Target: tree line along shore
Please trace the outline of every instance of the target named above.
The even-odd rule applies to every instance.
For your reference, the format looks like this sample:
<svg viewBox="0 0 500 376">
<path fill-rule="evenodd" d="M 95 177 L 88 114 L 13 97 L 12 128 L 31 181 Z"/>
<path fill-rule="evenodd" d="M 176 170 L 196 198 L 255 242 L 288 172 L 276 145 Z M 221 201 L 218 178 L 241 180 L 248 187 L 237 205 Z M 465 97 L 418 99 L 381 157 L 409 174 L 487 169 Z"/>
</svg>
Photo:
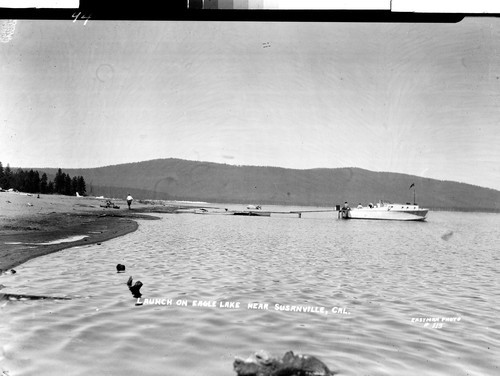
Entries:
<svg viewBox="0 0 500 376">
<path fill-rule="evenodd" d="M 0 190 L 14 190 L 29 193 L 74 195 L 78 192 L 81 196 L 86 193 L 86 184 L 83 176 L 71 176 L 63 171 L 59 168 L 53 180 L 50 180 L 45 172 L 40 175 L 39 171 L 31 169 L 29 171 L 20 168 L 13 171 L 10 167 L 8 163 L 5 169 L 0 161 Z"/>
</svg>

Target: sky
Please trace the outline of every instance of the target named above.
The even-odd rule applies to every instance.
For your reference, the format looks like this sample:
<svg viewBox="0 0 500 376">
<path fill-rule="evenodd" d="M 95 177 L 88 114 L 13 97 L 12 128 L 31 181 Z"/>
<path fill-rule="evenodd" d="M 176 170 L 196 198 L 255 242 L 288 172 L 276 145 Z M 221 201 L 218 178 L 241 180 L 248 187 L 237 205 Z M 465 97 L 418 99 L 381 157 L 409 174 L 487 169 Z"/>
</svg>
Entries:
<svg viewBox="0 0 500 376">
<path fill-rule="evenodd" d="M 5 166 L 40 168 L 46 167 L 87 168 L 171 157 L 236 165 L 276 166 L 296 169 L 351 167 L 410 174 L 430 178 L 462 182 L 500 190 L 500 19 L 491 17 L 465 18 L 457 24 L 193 22 L 89 21 L 20 20 L 13 22 L 1 21 L 0 66 L 0 161 Z"/>
</svg>

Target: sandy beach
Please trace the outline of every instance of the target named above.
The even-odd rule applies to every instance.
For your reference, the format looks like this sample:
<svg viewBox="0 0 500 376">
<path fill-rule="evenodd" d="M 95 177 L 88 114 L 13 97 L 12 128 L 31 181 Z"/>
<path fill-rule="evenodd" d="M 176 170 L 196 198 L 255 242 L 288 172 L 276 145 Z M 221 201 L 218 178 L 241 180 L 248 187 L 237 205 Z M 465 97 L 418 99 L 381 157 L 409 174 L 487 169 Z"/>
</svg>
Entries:
<svg viewBox="0 0 500 376">
<path fill-rule="evenodd" d="M 44 195 L 40 196 L 14 192 L 0 192 L 0 273 L 7 271 L 31 259 L 67 248 L 77 246 L 98 243 L 133 232 L 139 227 L 135 219 L 147 219 L 154 220 L 159 218 L 142 213 L 155 212 L 173 212 L 177 208 L 171 207 L 156 207 L 134 202 L 130 211 L 127 206 L 125 200 L 112 200 L 113 204 L 117 205 L 120 209 L 100 207 L 105 204 L 105 200 L 92 197 L 74 197 L 58 195 Z"/>
</svg>

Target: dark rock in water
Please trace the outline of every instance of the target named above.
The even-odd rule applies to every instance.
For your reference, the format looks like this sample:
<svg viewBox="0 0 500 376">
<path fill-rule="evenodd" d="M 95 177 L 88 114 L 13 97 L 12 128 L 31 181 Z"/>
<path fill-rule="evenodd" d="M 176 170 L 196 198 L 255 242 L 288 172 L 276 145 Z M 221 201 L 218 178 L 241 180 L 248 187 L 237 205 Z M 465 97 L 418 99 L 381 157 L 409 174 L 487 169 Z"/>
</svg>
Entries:
<svg viewBox="0 0 500 376">
<path fill-rule="evenodd" d="M 271 357 L 265 353 L 257 353 L 252 357 L 246 360 L 240 358 L 236 358 L 233 364 L 235 370 L 238 376 L 330 376 L 336 374 L 329 370 L 326 365 L 314 356 L 306 355 L 295 355 L 291 350 L 284 355 L 282 359 Z"/>
<path fill-rule="evenodd" d="M 13 269 L 11 269 L 11 273 L 13 274 L 17 273 L 17 271 Z"/>
<path fill-rule="evenodd" d="M 117 264 L 116 268 L 118 273 L 126 271 L 125 270 L 125 265 L 119 264 Z"/>
<path fill-rule="evenodd" d="M 132 294 L 134 298 L 139 298 L 143 295 L 140 293 L 140 289 L 143 285 L 141 281 L 137 281 L 134 285 L 133 282 L 132 276 L 130 276 L 128 282 L 127 280 L 127 285 Z"/>
</svg>

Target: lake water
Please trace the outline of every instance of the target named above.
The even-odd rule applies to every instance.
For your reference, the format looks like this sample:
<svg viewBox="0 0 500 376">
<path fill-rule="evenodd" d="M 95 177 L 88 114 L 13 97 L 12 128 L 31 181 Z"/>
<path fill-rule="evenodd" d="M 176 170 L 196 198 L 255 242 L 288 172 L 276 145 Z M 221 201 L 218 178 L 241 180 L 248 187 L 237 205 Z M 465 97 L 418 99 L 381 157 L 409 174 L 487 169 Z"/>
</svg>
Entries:
<svg viewBox="0 0 500 376">
<path fill-rule="evenodd" d="M 97 245 L 69 249 L 30 261 L 16 268 L 17 273 L 0 276 L 0 283 L 6 286 L 1 292 L 73 297 L 69 300 L 0 301 L 0 370 L 10 376 L 33 375 L 205 375 L 224 376 L 235 375 L 232 364 L 236 355 L 246 357 L 261 349 L 280 356 L 289 350 L 316 356 L 342 375 L 500 375 L 500 231 L 500 214 L 430 212 L 426 222 L 338 221 L 333 213 L 311 214 L 300 219 L 285 217 L 247 217 L 190 214 L 162 215 L 162 221 L 141 221 L 137 232 Z M 130 276 L 143 282 L 142 299 L 155 304 L 138 305 L 125 284 Z M 286 306 L 302 307 L 311 312 L 281 311 Z M 215 302 L 216 307 L 193 306 L 194 301 Z M 124 274 L 115 273 L 118 262 L 127 266 Z"/>
</svg>

